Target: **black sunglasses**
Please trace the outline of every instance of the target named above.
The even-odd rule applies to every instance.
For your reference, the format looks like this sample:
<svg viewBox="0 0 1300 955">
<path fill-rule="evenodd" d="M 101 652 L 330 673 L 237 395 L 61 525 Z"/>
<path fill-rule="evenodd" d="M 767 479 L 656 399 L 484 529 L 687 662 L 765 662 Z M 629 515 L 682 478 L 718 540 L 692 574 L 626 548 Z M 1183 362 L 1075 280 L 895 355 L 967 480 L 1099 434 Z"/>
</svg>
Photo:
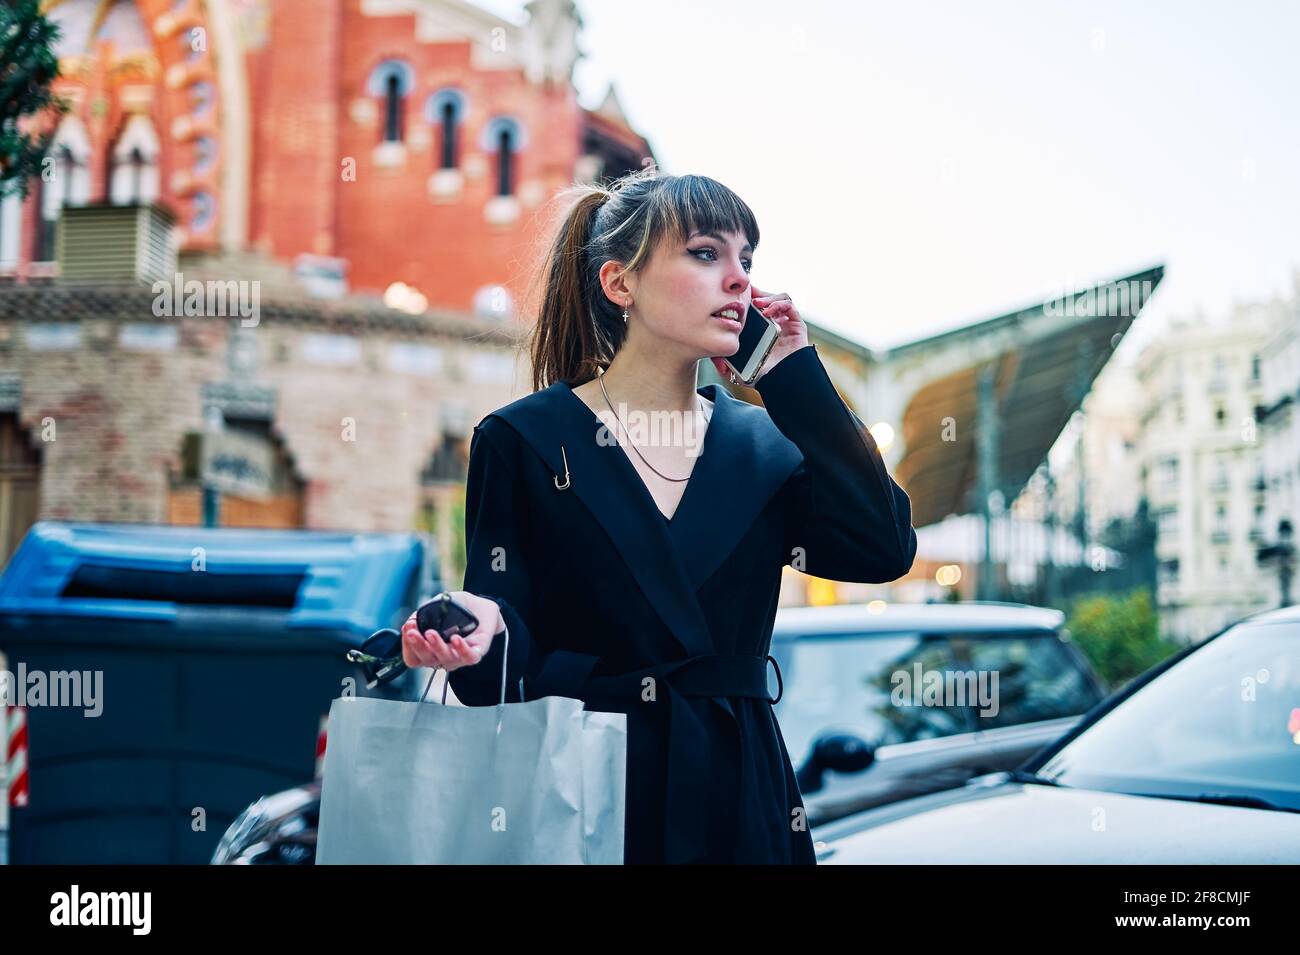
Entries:
<svg viewBox="0 0 1300 955">
<path fill-rule="evenodd" d="M 377 631 L 364 641 L 359 649 L 348 649 L 346 658 L 351 662 L 360 664 L 367 680 L 367 688 L 372 689 L 378 684 L 391 682 L 408 669 L 402 654 L 402 638 L 400 632 L 390 627 Z"/>
</svg>

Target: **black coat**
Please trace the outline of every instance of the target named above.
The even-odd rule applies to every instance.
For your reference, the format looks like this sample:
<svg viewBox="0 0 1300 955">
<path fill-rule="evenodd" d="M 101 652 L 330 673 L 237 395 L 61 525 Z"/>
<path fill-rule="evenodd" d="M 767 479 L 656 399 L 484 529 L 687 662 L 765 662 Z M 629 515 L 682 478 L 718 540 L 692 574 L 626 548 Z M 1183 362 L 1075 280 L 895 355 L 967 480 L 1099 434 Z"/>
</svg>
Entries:
<svg viewBox="0 0 1300 955">
<path fill-rule="evenodd" d="M 496 600 L 510 632 L 506 702 L 530 700 L 554 694 L 584 700 L 584 709 L 628 714 L 625 863 L 663 862 L 816 863 L 801 796 L 771 704 L 768 655 L 784 564 L 824 578 L 864 582 L 890 582 L 909 571 L 917 548 L 909 498 L 893 481 L 869 432 L 839 398 L 812 344 L 787 355 L 756 383 L 764 408 L 738 399 L 718 383 L 698 389 L 715 403 L 695 465 L 672 521 L 666 519 L 626 454 L 593 411 L 561 380 L 487 415 L 473 430 L 466 501 L 467 567 L 463 590 Z M 460 702 L 477 707 L 500 702 L 503 637 L 499 634 L 481 662 L 451 672 L 450 685 Z"/>
</svg>

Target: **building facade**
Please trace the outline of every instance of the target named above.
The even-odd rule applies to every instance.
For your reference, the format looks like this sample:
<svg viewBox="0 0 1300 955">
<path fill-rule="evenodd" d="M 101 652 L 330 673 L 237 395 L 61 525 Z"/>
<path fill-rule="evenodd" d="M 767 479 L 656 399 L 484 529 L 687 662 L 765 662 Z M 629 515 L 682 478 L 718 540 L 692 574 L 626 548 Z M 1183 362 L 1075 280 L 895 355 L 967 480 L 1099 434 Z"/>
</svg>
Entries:
<svg viewBox="0 0 1300 955">
<path fill-rule="evenodd" d="M 1157 599 L 1163 635 L 1186 642 L 1203 639 L 1231 621 L 1267 606 L 1268 594 L 1255 560 L 1265 506 L 1257 483 L 1264 462 L 1254 415 L 1264 393 L 1262 366 L 1264 349 L 1272 330 L 1270 316 L 1255 309 L 1236 309 L 1225 322 L 1177 321 L 1160 341 L 1147 347 L 1138 358 L 1137 369 L 1143 395 L 1138 449 L 1142 480 L 1157 527 Z"/>
<path fill-rule="evenodd" d="M 1280 298 L 1256 307 L 1272 330 L 1262 350 L 1263 402 L 1256 410 L 1258 437 L 1262 452 L 1262 466 L 1253 487 L 1257 497 L 1262 493 L 1262 511 L 1257 507 L 1256 539 L 1263 552 L 1259 567 L 1268 606 L 1286 605 L 1295 602 L 1294 558 L 1278 552 L 1294 546 L 1295 534 L 1300 525 L 1300 416 L 1296 412 L 1296 404 L 1300 399 L 1300 270 L 1293 275 L 1293 290 L 1289 299 Z"/>
</svg>

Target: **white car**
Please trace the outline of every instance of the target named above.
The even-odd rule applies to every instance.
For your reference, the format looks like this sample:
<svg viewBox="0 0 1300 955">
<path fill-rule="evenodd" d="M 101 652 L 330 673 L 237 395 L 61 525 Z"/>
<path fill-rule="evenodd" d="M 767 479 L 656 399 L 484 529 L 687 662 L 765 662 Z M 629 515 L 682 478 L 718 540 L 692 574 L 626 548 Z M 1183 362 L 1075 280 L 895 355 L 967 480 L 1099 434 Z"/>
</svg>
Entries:
<svg viewBox="0 0 1300 955">
<path fill-rule="evenodd" d="M 1066 632 L 1064 614 L 1059 610 L 1006 603 L 966 602 L 781 608 L 776 617 L 771 651 L 783 674 L 782 693 L 775 711 L 798 781 L 812 828 L 886 804 L 960 786 L 974 777 L 1015 768 L 1075 727 L 1082 716 L 1105 698 L 1108 690 Z M 919 699 L 926 671 L 948 679 L 971 678 L 963 687 L 973 692 L 924 704 Z M 907 683 L 916 693 L 901 693 Z M 979 678 L 997 675 L 997 683 Z"/>
<path fill-rule="evenodd" d="M 880 807 L 813 829 L 820 864 L 902 863 L 1195 864 L 1300 864 L 1300 608 L 1287 608 L 1252 616 L 1163 662 L 1095 709 L 1077 728 L 1014 772 L 977 777 L 962 788 Z"/>
</svg>

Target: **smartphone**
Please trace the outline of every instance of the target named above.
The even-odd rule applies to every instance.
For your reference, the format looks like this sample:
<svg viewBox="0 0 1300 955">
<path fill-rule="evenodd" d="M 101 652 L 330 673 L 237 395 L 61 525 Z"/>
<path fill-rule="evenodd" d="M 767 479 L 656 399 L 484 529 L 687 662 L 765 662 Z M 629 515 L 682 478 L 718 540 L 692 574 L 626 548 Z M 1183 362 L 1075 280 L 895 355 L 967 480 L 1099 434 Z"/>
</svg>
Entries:
<svg viewBox="0 0 1300 955">
<path fill-rule="evenodd" d="M 780 326 L 774 321 L 766 317 L 751 303 L 748 309 L 740 335 L 740 343 L 737 352 L 724 359 L 741 383 L 751 386 L 757 378 L 764 362 L 780 335 Z"/>
<path fill-rule="evenodd" d="M 422 634 L 429 630 L 436 630 L 447 643 L 452 636 L 468 634 L 477 627 L 479 622 L 475 616 L 453 600 L 447 593 L 443 591 L 418 609 L 416 617 L 417 627 Z"/>
</svg>

